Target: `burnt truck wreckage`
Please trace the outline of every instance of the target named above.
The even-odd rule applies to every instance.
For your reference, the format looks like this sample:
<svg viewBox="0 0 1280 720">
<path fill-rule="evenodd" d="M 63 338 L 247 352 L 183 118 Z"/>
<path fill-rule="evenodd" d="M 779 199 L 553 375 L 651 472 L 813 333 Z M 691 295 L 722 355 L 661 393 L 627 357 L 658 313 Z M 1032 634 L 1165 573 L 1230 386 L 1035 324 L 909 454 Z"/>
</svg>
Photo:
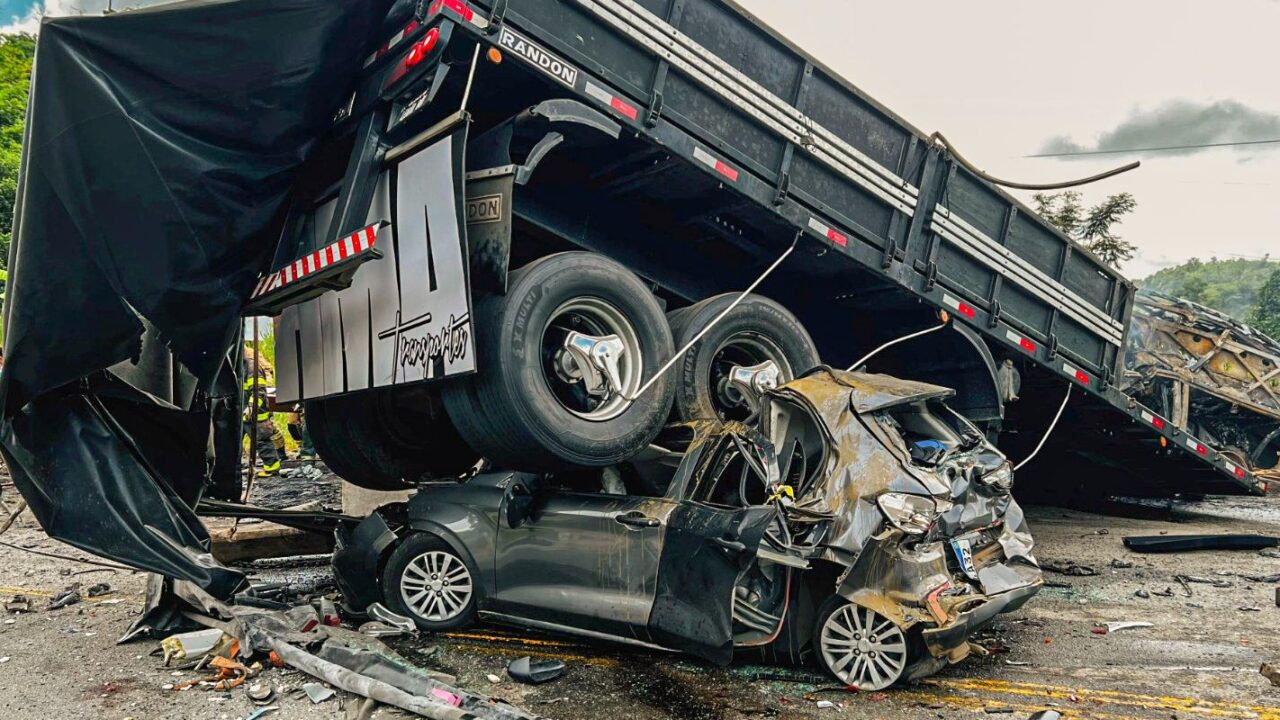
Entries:
<svg viewBox="0 0 1280 720">
<path fill-rule="evenodd" d="M 751 400 L 821 364 L 861 367 L 956 390 L 948 404 L 1013 457 L 1030 457 L 1070 387 L 1065 430 L 1052 434 L 1030 486 L 1076 457 L 1093 474 L 1139 475 L 1169 489 L 1222 484 L 1256 493 L 1265 485 L 1219 420 L 1172 423 L 1154 398 L 1126 393 L 1126 335 L 1133 323 L 1134 286 L 991 184 L 936 137 L 927 137 L 726 0 L 525 0 L 340 3 L 333 0 L 188 1 L 107 16 L 45 19 L 37 48 L 6 298 L 0 443 L 19 489 L 51 537 L 189 583 L 222 600 L 233 596 L 245 578 L 212 560 L 196 508 L 209 512 L 208 497 L 239 501 L 243 317 L 275 316 L 278 399 L 304 403 L 317 450 L 349 482 L 379 490 L 458 481 L 478 467 L 533 474 L 601 473 L 616 490 L 620 468 L 645 457 L 670 423 L 745 422 L 757 411 Z"/>
<path fill-rule="evenodd" d="M 1125 390 L 1198 440 L 1222 449 L 1240 467 L 1252 468 L 1259 476 L 1280 483 L 1280 343 L 1226 315 L 1193 302 L 1145 290 L 1139 294 L 1129 338 L 1124 384 Z"/>
<path fill-rule="evenodd" d="M 971 635 L 1002 612 L 1014 611 L 1039 590 L 1042 581 L 1021 510 L 1011 496 L 1012 467 L 978 429 L 944 404 L 954 391 L 921 383 L 819 368 L 801 378 L 751 397 L 754 423 L 702 421 L 671 426 L 649 450 L 613 469 L 538 476 L 511 472 L 481 474 L 466 482 L 425 485 L 405 504 L 386 506 L 357 526 L 341 528 L 332 564 L 344 597 L 354 612 L 381 601 L 428 631 L 454 630 L 480 619 L 694 654 L 724 664 L 737 652 L 757 647 L 769 658 L 798 663 L 814 658 L 841 682 L 871 691 L 925 675 L 969 655 Z"/>
</svg>

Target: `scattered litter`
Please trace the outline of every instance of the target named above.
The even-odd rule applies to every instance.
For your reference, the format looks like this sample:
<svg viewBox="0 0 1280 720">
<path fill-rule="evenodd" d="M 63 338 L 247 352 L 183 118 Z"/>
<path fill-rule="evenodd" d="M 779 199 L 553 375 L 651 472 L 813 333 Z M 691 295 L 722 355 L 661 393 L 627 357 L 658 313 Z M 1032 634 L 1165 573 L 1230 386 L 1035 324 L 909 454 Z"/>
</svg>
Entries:
<svg viewBox="0 0 1280 720">
<path fill-rule="evenodd" d="M 1041 569 L 1058 574 L 1070 576 L 1094 576 L 1098 575 L 1098 571 L 1091 567 L 1078 564 L 1073 561 L 1050 561 L 1041 563 Z"/>
<path fill-rule="evenodd" d="M 257 720 L 267 713 L 280 710 L 278 706 L 270 706 L 257 709 L 244 719 L 247 720 Z"/>
<path fill-rule="evenodd" d="M 562 661 L 550 660 L 533 661 L 531 657 L 525 656 L 512 661 L 507 668 L 508 674 L 516 681 L 528 684 L 540 684 L 554 680 L 562 675 L 565 670 L 565 665 Z"/>
<path fill-rule="evenodd" d="M 988 714 L 1010 714 L 1014 712 L 1013 708 L 1001 706 L 992 706 L 988 707 L 984 707 L 983 711 Z"/>
<path fill-rule="evenodd" d="M 1133 594 L 1137 597 L 1143 599 L 1148 599 L 1151 597 L 1151 593 L 1144 589 L 1139 589 Z"/>
<path fill-rule="evenodd" d="M 1165 597 L 1172 597 L 1174 594 L 1171 587 L 1167 587 L 1162 591 L 1153 591 L 1153 595 Z"/>
<path fill-rule="evenodd" d="M 366 612 L 370 618 L 389 626 L 399 629 L 405 633 L 417 634 L 417 626 L 411 618 L 394 612 L 388 609 L 380 603 L 375 602 L 368 606 Z"/>
<path fill-rule="evenodd" d="M 166 666 L 173 660 L 193 659 L 201 657 L 209 653 L 222 641 L 224 634 L 222 630 L 214 628 L 172 635 L 161 641 L 161 647 L 164 652 L 164 662 Z"/>
<path fill-rule="evenodd" d="M 1183 576 L 1176 576 L 1186 583 L 1205 584 L 1220 588 L 1227 588 L 1235 586 L 1231 581 L 1198 576 L 1181 575 Z"/>
<path fill-rule="evenodd" d="M 1239 575 L 1240 578 L 1251 582 L 1266 584 L 1270 584 L 1280 582 L 1280 573 L 1268 575 Z"/>
<path fill-rule="evenodd" d="M 431 695 L 454 707 L 459 707 L 462 703 L 462 699 L 456 695 L 442 689 L 436 688 L 431 691 Z"/>
<path fill-rule="evenodd" d="M 318 704 L 334 697 L 335 691 L 318 683 L 305 683 L 301 687 L 313 704 Z"/>
<path fill-rule="evenodd" d="M 816 707 L 819 709 L 830 709 L 835 707 L 835 703 L 831 701 L 827 700 L 821 700 L 816 703 Z"/>
<path fill-rule="evenodd" d="M 84 597 L 93 598 L 108 594 L 113 590 L 108 583 L 103 582 L 92 585 L 85 590 Z"/>
<path fill-rule="evenodd" d="M 1255 606 L 1242 606 L 1237 609 L 1243 612 L 1261 612 L 1263 608 Z"/>
<path fill-rule="evenodd" d="M 1187 580 L 1182 576 L 1175 576 L 1175 580 L 1180 584 L 1186 595 L 1189 598 L 1193 596 L 1193 593 Z"/>
<path fill-rule="evenodd" d="M 1280 548 L 1267 548 L 1260 551 L 1259 555 L 1265 557 L 1271 558 L 1280 559 Z"/>
<path fill-rule="evenodd" d="M 1061 720 L 1061 715 L 1058 711 L 1052 710 L 1042 710 L 1031 715 L 1029 720 Z"/>
<path fill-rule="evenodd" d="M 0 664 L 7 663 L 11 658 L 8 656 L 3 656 L 5 657 L 0 657 Z"/>
<path fill-rule="evenodd" d="M 1136 564 L 1132 561 L 1123 560 L 1117 559 L 1112 559 L 1109 566 L 1116 569 L 1126 569 L 1133 568 Z"/>
<path fill-rule="evenodd" d="M 376 620 L 366 622 L 358 627 L 358 632 L 367 636 L 376 638 L 401 636 L 406 633 L 402 628 L 394 627 L 385 623 Z"/>
<path fill-rule="evenodd" d="M 62 608 L 79 603 L 81 600 L 81 596 L 79 592 L 79 584 L 74 584 L 55 595 L 49 602 L 48 609 L 53 610 Z"/>
<path fill-rule="evenodd" d="M 1264 663 L 1260 669 L 1260 673 L 1266 678 L 1275 686 L 1280 686 L 1280 668 L 1269 663 Z"/>
<path fill-rule="evenodd" d="M 274 698 L 275 692 L 274 688 L 270 684 L 256 683 L 246 688 L 246 694 L 248 698 L 256 704 L 261 705 L 268 704 Z"/>
<path fill-rule="evenodd" d="M 5 610 L 10 613 L 16 613 L 31 612 L 31 603 L 29 598 L 24 595 L 16 594 L 8 601 L 4 603 Z"/>
<path fill-rule="evenodd" d="M 491 673 L 486 675 L 488 681 L 493 684 L 497 684 L 501 682 L 501 677 Z"/>
<path fill-rule="evenodd" d="M 1023 661 L 1016 661 L 1009 660 L 1005 661 L 1005 665 L 1018 667 L 1025 666 L 1029 666 L 1031 662 Z"/>
<path fill-rule="evenodd" d="M 1152 623 L 1139 621 L 1121 621 L 1119 622 L 1106 622 L 1094 628 L 1094 632 L 1098 634 L 1109 634 L 1125 630 L 1147 628 L 1154 627 Z"/>
<path fill-rule="evenodd" d="M 124 602 L 124 600 L 120 598 L 113 598 L 99 601 L 97 604 L 102 605 L 114 605 L 119 604 Z"/>
</svg>

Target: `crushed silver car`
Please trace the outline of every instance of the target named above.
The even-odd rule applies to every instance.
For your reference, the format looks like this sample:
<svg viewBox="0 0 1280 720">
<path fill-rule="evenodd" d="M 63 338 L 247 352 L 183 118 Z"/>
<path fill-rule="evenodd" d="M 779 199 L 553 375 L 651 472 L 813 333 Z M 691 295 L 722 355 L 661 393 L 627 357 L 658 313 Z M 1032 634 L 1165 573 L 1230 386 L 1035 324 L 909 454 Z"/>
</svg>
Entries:
<svg viewBox="0 0 1280 720">
<path fill-rule="evenodd" d="M 972 634 L 999 614 L 1019 608 L 1043 584 L 1023 514 L 1011 495 L 1012 466 L 972 425 L 947 407 L 948 388 L 820 367 L 806 376 L 762 393 L 752 422 L 703 422 L 673 426 L 648 452 L 614 469 L 549 476 L 502 473 L 479 475 L 464 483 L 425 486 L 405 504 L 391 506 L 340 533 L 334 568 L 349 607 L 357 610 L 381 599 L 428 631 L 452 630 L 481 619 L 689 653 L 720 664 L 754 648 L 768 659 L 796 663 L 814 659 L 840 681 L 869 691 L 923 676 L 968 656 Z"/>
</svg>

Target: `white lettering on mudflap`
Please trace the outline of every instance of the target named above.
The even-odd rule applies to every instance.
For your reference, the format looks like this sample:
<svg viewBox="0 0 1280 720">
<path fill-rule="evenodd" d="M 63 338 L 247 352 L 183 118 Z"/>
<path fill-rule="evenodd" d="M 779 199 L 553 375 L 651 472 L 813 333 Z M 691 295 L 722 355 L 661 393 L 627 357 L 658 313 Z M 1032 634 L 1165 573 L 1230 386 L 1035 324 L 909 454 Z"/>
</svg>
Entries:
<svg viewBox="0 0 1280 720">
<path fill-rule="evenodd" d="M 556 57 L 537 44 L 504 27 L 500 34 L 499 42 L 500 46 L 523 57 L 538 68 L 545 74 L 570 87 L 575 87 L 579 71 L 574 67 Z"/>
</svg>

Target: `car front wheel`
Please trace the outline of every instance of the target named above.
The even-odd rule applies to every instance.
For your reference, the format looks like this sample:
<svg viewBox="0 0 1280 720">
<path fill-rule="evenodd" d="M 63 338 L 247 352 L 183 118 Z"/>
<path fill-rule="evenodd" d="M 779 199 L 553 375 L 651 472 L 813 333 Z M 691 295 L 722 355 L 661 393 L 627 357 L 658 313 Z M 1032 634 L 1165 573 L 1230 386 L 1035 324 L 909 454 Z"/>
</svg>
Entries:
<svg viewBox="0 0 1280 720">
<path fill-rule="evenodd" d="M 412 618 L 417 626 L 424 631 L 435 632 L 459 629 L 471 623 L 475 615 L 476 599 L 475 575 L 472 568 L 442 539 L 433 535 L 422 533 L 409 536 L 392 553 L 382 574 L 382 589 L 385 602 L 392 610 Z"/>
</svg>

